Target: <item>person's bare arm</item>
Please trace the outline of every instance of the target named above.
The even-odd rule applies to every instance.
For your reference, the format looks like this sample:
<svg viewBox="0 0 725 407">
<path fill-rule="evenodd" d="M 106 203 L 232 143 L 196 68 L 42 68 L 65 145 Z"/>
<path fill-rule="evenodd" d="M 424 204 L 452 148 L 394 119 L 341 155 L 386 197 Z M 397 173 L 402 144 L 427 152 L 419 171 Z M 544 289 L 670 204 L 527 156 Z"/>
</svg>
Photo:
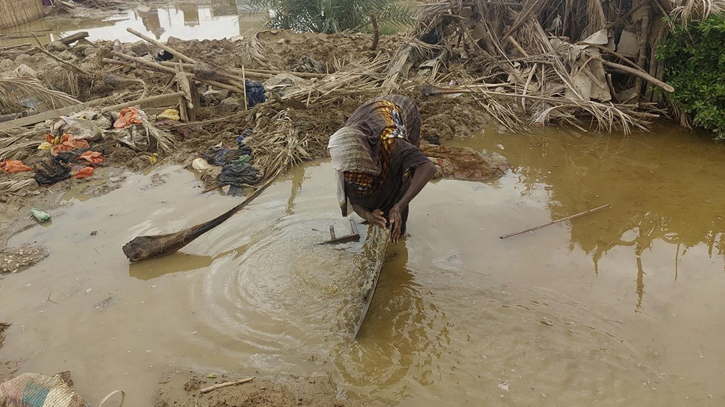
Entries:
<svg viewBox="0 0 725 407">
<path fill-rule="evenodd" d="M 352 206 L 354 211 L 362 218 L 370 223 L 370 224 L 374 224 L 384 228 L 386 227 L 386 220 L 383 215 L 383 213 L 380 209 L 376 209 L 371 211 L 359 205 L 353 204 Z"/>
<path fill-rule="evenodd" d="M 392 239 L 395 244 L 398 241 L 401 233 L 402 221 L 402 212 L 432 178 L 435 174 L 436 168 L 434 164 L 429 161 L 416 167 L 411 182 L 410 186 L 398 202 L 394 205 L 389 214 L 390 224 L 392 228 Z"/>
</svg>

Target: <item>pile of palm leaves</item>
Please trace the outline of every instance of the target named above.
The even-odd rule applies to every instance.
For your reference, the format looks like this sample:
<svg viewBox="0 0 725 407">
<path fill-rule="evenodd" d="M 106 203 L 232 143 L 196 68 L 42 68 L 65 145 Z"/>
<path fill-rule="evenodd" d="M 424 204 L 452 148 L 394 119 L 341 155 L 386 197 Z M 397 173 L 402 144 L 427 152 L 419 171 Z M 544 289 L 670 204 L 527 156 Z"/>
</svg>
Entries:
<svg viewBox="0 0 725 407">
<path fill-rule="evenodd" d="M 354 30 L 362 30 L 370 25 L 370 12 L 376 13 L 380 25 L 396 28 L 403 28 L 413 23 L 413 13 L 411 9 L 397 0 L 338 0 L 334 1 L 324 0 L 251 0 L 250 3 L 259 10 L 270 10 L 269 26 L 273 28 L 324 33 L 333 33 Z"/>
<path fill-rule="evenodd" d="M 563 2 L 543 0 L 485 1 L 440 0 L 422 5 L 422 13 L 415 33 L 418 38 L 446 49 L 431 61 L 430 56 L 411 53 L 405 56 L 410 66 L 437 64 L 435 72 L 420 89 L 429 96 L 469 94 L 502 125 L 511 130 L 521 130 L 553 123 L 571 125 L 583 130 L 621 131 L 628 133 L 635 129 L 643 129 L 662 113 L 658 103 L 675 89 L 664 82 L 664 67 L 654 57 L 656 47 L 669 30 L 666 19 L 682 21 L 705 18 L 709 13 L 722 10 L 721 4 L 710 0 L 686 0 L 680 4 L 665 0 L 619 0 L 604 2 L 600 0 L 570 0 Z M 445 70 L 440 70 L 441 61 L 450 68 L 461 63 L 467 68 L 455 76 L 456 82 L 453 87 L 446 87 L 451 78 Z"/>
</svg>

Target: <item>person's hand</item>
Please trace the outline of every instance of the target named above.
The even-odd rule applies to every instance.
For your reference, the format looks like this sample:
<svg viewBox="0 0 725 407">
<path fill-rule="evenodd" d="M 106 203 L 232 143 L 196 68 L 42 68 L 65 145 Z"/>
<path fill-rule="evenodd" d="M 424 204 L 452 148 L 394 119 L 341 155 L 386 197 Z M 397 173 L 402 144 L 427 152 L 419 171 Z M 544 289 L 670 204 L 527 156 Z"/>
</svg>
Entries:
<svg viewBox="0 0 725 407">
<path fill-rule="evenodd" d="M 392 230 L 391 234 L 391 238 L 393 243 L 397 243 L 401 234 L 402 222 L 401 209 L 396 205 L 391 208 L 389 214 L 390 226 Z"/>
<path fill-rule="evenodd" d="M 380 209 L 376 209 L 375 211 L 369 212 L 366 220 L 372 225 L 376 225 L 382 228 L 386 228 L 386 220 L 384 216 L 383 217 L 383 213 Z"/>
</svg>

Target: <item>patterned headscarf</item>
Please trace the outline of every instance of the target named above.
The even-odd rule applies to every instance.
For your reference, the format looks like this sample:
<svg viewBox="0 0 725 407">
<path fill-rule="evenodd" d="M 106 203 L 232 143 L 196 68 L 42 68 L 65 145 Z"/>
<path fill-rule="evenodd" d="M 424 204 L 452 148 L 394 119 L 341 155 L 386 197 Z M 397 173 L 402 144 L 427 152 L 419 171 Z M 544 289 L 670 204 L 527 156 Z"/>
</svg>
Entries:
<svg viewBox="0 0 725 407">
<path fill-rule="evenodd" d="M 368 137 L 361 131 L 355 128 L 349 127 L 343 127 L 331 136 L 328 146 L 336 179 L 337 197 L 343 216 L 347 216 L 351 211 L 351 206 L 345 192 L 345 172 L 351 172 L 375 176 L 380 174 L 381 170 L 380 166 L 372 160 L 372 150 L 373 146 L 370 145 Z"/>
</svg>

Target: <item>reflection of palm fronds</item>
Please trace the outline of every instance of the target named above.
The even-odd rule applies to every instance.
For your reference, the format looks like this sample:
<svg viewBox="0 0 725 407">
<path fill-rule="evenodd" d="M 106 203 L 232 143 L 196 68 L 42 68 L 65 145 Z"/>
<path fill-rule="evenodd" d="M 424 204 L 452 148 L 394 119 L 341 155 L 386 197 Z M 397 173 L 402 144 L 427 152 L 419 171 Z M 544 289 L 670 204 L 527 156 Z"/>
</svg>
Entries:
<svg viewBox="0 0 725 407">
<path fill-rule="evenodd" d="M 361 29 L 370 24 L 369 15 L 372 10 L 377 13 L 379 23 L 394 25 L 400 27 L 407 26 L 413 22 L 413 14 L 410 8 L 394 0 L 338 0 L 334 1 L 288 0 L 250 0 L 251 5 L 258 11 L 274 10 L 267 23 L 271 28 L 288 29 L 299 31 L 321 32 L 330 33 Z"/>
<path fill-rule="evenodd" d="M 671 22 L 681 24 L 686 27 L 689 22 L 696 21 L 701 21 L 706 19 L 711 14 L 725 11 L 725 1 L 721 0 L 685 0 L 684 4 L 674 8 L 670 15 Z"/>
<path fill-rule="evenodd" d="M 31 78 L 0 78 L 0 105 L 7 107 L 14 106 L 21 106 L 21 99 L 24 97 L 31 97 L 53 109 L 70 105 L 79 104 L 80 102 L 69 95 L 65 93 L 48 89 L 39 80 Z"/>
</svg>

